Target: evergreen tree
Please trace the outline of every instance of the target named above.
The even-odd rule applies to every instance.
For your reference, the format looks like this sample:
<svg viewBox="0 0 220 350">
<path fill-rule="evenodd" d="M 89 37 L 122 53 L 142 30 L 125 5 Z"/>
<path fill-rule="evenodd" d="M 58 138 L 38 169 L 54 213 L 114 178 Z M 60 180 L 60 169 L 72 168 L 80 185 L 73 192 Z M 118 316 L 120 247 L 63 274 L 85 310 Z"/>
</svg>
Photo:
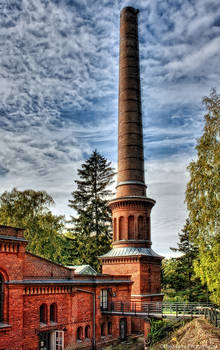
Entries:
<svg viewBox="0 0 220 350">
<path fill-rule="evenodd" d="M 202 287 L 200 279 L 196 277 L 193 266 L 193 264 L 198 255 L 198 248 L 195 242 L 192 241 L 190 236 L 191 226 L 188 218 L 184 227 L 178 235 L 179 237 L 178 248 L 170 248 L 172 251 L 181 253 L 181 256 L 172 259 L 172 271 L 170 267 L 166 266 L 165 269 L 166 276 L 171 280 L 172 278 L 172 283 L 170 283 L 176 291 L 184 291 L 185 296 L 187 300 L 192 301 L 206 299 L 206 289 Z"/>
<path fill-rule="evenodd" d="M 189 213 L 190 225 L 190 234 L 191 240 L 197 244 L 198 248 L 198 255 L 194 265 L 196 274 L 207 287 L 210 292 L 212 301 L 216 303 L 220 302 L 220 210 L 220 118 L 220 96 L 213 90 L 210 96 L 203 99 L 207 112 L 205 116 L 205 125 L 203 134 L 198 141 L 196 146 L 197 154 L 197 159 L 191 162 L 188 168 L 190 172 L 190 180 L 187 186 L 186 195 L 186 202 Z"/>
<path fill-rule="evenodd" d="M 36 254 L 48 259 L 58 262 L 62 262 L 61 250 L 62 242 L 62 237 L 60 234 L 64 226 L 64 218 L 61 216 L 54 216 L 48 207 L 54 204 L 53 198 L 50 195 L 43 191 L 26 190 L 20 191 L 15 188 L 11 191 L 5 191 L 0 197 L 0 224 L 23 228 L 25 229 L 24 236 L 28 241 L 28 245 L 27 248 L 29 252 Z"/>
<path fill-rule="evenodd" d="M 69 206 L 76 211 L 76 216 L 72 217 L 71 221 L 74 225 L 72 236 L 74 246 L 78 248 L 78 257 L 74 259 L 74 263 L 82 264 L 84 263 L 89 264 L 96 269 L 99 269 L 99 262 L 97 257 L 105 253 L 110 249 L 111 237 L 111 214 L 110 210 L 107 206 L 107 202 L 112 192 L 110 191 L 109 187 L 113 182 L 114 172 L 110 162 L 109 162 L 96 151 L 94 151 L 89 158 L 78 171 L 79 180 L 74 180 L 78 187 L 72 194 L 73 199 L 69 200 Z"/>
<path fill-rule="evenodd" d="M 179 237 L 178 248 L 176 248 L 170 247 L 171 251 L 178 252 L 182 254 L 179 258 L 179 260 L 181 260 L 182 269 L 185 283 L 184 284 L 184 288 L 186 288 L 191 289 L 191 288 L 193 284 L 192 280 L 193 270 L 193 262 L 196 257 L 198 253 L 198 250 L 195 244 L 190 239 L 190 223 L 188 218 L 184 227 L 178 235 Z"/>
</svg>

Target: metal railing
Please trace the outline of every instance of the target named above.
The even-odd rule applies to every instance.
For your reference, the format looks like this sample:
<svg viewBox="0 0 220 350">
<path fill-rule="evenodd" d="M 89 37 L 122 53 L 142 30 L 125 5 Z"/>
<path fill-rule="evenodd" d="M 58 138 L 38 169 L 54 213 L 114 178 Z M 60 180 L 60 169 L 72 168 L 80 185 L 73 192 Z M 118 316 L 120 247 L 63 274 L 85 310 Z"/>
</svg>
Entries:
<svg viewBox="0 0 220 350">
<path fill-rule="evenodd" d="M 216 308 L 212 307 L 206 307 L 204 311 L 205 318 L 216 327 L 220 328 L 220 310 Z"/>
<path fill-rule="evenodd" d="M 125 315 L 138 316 L 147 316 L 174 317 L 189 316 L 204 315 L 207 308 L 213 307 L 212 303 L 198 303 L 176 302 L 149 302 L 125 301 L 115 301 L 108 304 L 107 308 L 100 310 L 104 313 L 108 313 Z"/>
</svg>

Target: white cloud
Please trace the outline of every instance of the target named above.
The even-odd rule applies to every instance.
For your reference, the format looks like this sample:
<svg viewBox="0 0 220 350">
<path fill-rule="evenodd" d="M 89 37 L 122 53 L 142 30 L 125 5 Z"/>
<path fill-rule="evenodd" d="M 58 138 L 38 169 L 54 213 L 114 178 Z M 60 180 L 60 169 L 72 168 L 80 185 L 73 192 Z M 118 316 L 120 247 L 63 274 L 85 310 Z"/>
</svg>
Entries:
<svg viewBox="0 0 220 350">
<path fill-rule="evenodd" d="M 184 204 L 186 184 L 188 180 L 188 175 L 186 171 L 186 168 L 189 162 L 188 157 L 178 156 L 174 156 L 169 159 L 167 159 L 156 161 L 152 161 L 146 165 L 147 171 L 148 196 L 156 200 L 156 204 L 152 211 L 151 221 L 152 229 L 152 235 L 153 249 L 163 255 L 167 257 L 171 254 L 168 247 L 176 247 L 176 243 L 178 239 L 178 234 L 184 226 L 186 217 L 186 205 Z"/>
</svg>

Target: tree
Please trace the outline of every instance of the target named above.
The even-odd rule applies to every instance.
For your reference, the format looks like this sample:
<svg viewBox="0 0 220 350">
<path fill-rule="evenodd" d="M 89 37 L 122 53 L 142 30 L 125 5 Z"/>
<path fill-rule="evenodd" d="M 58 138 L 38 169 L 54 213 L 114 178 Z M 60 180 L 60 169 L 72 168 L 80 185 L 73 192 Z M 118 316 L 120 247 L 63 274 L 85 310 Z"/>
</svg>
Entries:
<svg viewBox="0 0 220 350">
<path fill-rule="evenodd" d="M 20 191 L 15 188 L 11 192 L 5 191 L 0 197 L 0 224 L 4 225 L 8 225 L 25 228 L 24 237 L 28 240 L 28 244 L 27 248 L 29 252 L 33 253 L 57 262 L 62 262 L 61 249 L 62 238 L 60 234 L 64 226 L 64 218 L 61 216 L 56 216 L 47 208 L 54 204 L 52 197 L 43 191 L 26 190 Z"/>
<path fill-rule="evenodd" d="M 190 236 L 191 226 L 188 218 L 184 227 L 178 235 L 179 237 L 178 248 L 171 247 L 170 249 L 175 252 L 179 252 L 181 255 L 176 258 L 170 259 L 164 263 L 163 267 L 164 275 L 164 281 L 170 288 L 174 288 L 176 292 L 184 291 L 185 300 L 193 301 L 202 300 L 206 300 L 207 292 L 202 286 L 199 278 L 195 274 L 193 264 L 198 255 L 198 248 L 195 242 L 191 240 Z"/>
<path fill-rule="evenodd" d="M 163 259 L 162 264 L 162 286 L 165 293 L 168 294 L 171 292 L 172 295 L 179 291 L 184 290 L 184 277 L 182 265 L 178 258 L 171 258 L 169 259 Z"/>
<path fill-rule="evenodd" d="M 107 206 L 108 199 L 112 192 L 109 187 L 113 182 L 114 171 L 109 162 L 96 151 L 93 152 L 87 161 L 83 164 L 81 169 L 78 169 L 78 175 L 80 179 L 75 181 L 77 188 L 72 194 L 73 199 L 69 201 L 69 206 L 76 211 L 77 215 L 70 220 L 74 225 L 72 237 L 74 244 L 78 249 L 78 254 L 77 263 L 86 263 L 92 265 L 95 269 L 99 269 L 99 262 L 97 257 L 105 253 L 110 249 L 111 235 L 111 214 L 110 210 Z"/>
<path fill-rule="evenodd" d="M 196 146 L 197 154 L 197 159 L 189 164 L 188 169 L 190 173 L 190 180 L 187 185 L 186 194 L 186 202 L 189 213 L 190 225 L 190 239 L 198 245 L 198 255 L 194 265 L 196 274 L 207 287 L 210 292 L 211 298 L 215 303 L 219 303 L 220 299 L 220 232 L 220 169 L 220 96 L 213 89 L 209 97 L 205 97 L 202 102 L 206 105 L 205 124 L 203 134 L 198 141 Z"/>
</svg>

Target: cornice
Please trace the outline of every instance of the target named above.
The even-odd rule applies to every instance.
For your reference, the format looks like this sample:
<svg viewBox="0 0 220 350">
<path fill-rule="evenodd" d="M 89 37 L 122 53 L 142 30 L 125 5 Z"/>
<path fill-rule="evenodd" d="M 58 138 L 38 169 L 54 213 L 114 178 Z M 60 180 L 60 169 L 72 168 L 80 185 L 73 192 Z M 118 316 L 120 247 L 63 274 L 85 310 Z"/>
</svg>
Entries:
<svg viewBox="0 0 220 350">
<path fill-rule="evenodd" d="M 156 201 L 152 199 L 147 197 L 135 196 L 128 196 L 124 197 L 120 197 L 112 200 L 108 203 L 108 206 L 112 209 L 125 207 L 134 206 L 151 208 L 155 205 Z"/>
</svg>

